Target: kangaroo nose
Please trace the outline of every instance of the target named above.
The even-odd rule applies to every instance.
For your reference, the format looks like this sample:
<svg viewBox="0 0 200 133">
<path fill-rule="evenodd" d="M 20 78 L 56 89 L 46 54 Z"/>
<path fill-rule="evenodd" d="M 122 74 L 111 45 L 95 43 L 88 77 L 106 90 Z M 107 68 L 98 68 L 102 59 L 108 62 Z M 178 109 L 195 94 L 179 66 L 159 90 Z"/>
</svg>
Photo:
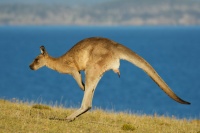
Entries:
<svg viewBox="0 0 200 133">
<path fill-rule="evenodd" d="M 33 66 L 31 65 L 29 66 L 31 70 L 34 70 Z"/>
</svg>

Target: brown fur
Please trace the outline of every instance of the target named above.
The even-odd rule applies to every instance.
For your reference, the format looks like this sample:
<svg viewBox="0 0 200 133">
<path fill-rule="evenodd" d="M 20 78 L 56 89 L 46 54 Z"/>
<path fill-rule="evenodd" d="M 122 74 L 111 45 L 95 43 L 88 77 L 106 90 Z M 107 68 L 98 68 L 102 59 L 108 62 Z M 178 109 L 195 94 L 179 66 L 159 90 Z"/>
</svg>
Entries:
<svg viewBox="0 0 200 133">
<path fill-rule="evenodd" d="M 48 55 L 43 45 L 40 47 L 41 53 L 33 62 L 30 66 L 31 70 L 36 70 L 43 66 L 46 66 L 61 73 L 67 74 L 71 74 L 77 82 L 80 87 L 84 91 L 84 96 L 82 102 L 81 108 L 66 118 L 68 121 L 72 121 L 77 117 L 86 112 L 92 107 L 92 102 L 94 91 L 101 77 L 106 71 L 111 70 L 120 75 L 119 69 L 120 63 L 120 59 L 126 60 L 137 66 L 146 72 L 158 85 L 163 91 L 173 99 L 178 102 L 184 104 L 191 104 L 183 100 L 176 95 L 168 86 L 157 73 L 150 64 L 146 62 L 143 58 L 124 46 L 120 44 L 105 38 L 99 38 L 96 37 L 92 38 L 85 39 L 79 42 L 74 46 L 64 55 L 58 58 L 54 58 Z M 85 71 L 85 86 L 82 81 L 80 71 Z"/>
</svg>

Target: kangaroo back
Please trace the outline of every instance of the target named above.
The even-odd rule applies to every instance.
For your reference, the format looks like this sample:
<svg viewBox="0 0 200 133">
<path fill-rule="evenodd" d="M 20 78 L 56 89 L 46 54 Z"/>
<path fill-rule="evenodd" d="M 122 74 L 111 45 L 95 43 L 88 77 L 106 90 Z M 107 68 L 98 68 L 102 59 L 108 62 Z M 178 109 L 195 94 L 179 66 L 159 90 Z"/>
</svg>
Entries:
<svg viewBox="0 0 200 133">
<path fill-rule="evenodd" d="M 126 60 L 130 62 L 136 66 L 140 68 L 146 72 L 159 87 L 170 97 L 174 100 L 182 104 L 191 104 L 188 102 L 183 100 L 176 95 L 169 87 L 164 81 L 158 74 L 154 69 L 148 62 L 131 50 L 122 45 L 119 44 L 118 49 L 117 47 L 118 51 L 120 60 L 121 59 Z"/>
</svg>

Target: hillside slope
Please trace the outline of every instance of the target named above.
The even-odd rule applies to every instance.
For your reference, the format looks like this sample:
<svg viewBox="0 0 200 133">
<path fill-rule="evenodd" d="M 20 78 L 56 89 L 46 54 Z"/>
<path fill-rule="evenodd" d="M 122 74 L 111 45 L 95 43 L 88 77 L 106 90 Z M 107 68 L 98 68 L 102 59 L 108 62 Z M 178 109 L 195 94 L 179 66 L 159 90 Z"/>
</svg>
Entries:
<svg viewBox="0 0 200 133">
<path fill-rule="evenodd" d="M 125 132 L 144 133 L 148 133 L 152 132 L 157 133 L 167 133 L 171 132 L 176 133 L 200 133 L 200 120 L 179 120 L 175 118 L 171 118 L 155 116 L 144 116 L 146 115 L 140 116 L 131 114 L 121 113 L 107 112 L 100 110 L 96 109 L 86 113 L 78 118 L 74 121 L 69 123 L 66 121 L 56 119 L 59 118 L 64 118 L 70 114 L 75 110 L 73 109 L 64 109 L 66 108 L 56 106 L 52 107 L 45 105 L 38 104 L 32 103 L 25 103 L 17 101 L 12 102 L 4 100 L 0 100 L 0 132 L 5 133 L 11 133 L 16 132 L 25 133 L 29 132 L 30 133 L 44 133 L 48 132 L 59 133 L 94 133 L 94 132 L 101 133 L 112 133 Z"/>
</svg>

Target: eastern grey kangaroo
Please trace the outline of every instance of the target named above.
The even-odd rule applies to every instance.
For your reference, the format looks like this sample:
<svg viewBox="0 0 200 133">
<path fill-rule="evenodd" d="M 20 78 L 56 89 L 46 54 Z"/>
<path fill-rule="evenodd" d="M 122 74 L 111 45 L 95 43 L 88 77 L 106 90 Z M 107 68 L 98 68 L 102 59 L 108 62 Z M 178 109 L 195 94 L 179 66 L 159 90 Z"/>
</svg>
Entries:
<svg viewBox="0 0 200 133">
<path fill-rule="evenodd" d="M 96 37 L 91 37 L 93 38 L 88 38 L 83 40 L 79 42 L 74 46 L 65 54 L 58 58 L 54 58 L 49 55 L 43 46 L 40 47 L 41 53 L 39 56 L 37 56 L 30 66 L 31 70 L 36 70 L 44 66 L 48 67 L 61 73 L 68 74 L 72 75 L 77 82 L 80 87 L 84 92 L 84 95 L 80 109 L 79 109 L 65 119 L 69 120 L 67 121 L 72 121 L 79 116 L 84 113 L 91 109 L 93 96 L 95 89 L 99 81 L 104 73 L 109 70 L 112 70 L 120 76 L 119 65 L 120 67 L 120 59 L 129 61 L 131 63 L 145 71 L 162 90 L 170 97 L 174 100 L 182 104 L 191 104 L 188 102 L 183 100 L 176 95 L 168 86 L 162 79 L 150 64 L 141 57 L 134 52 L 128 48 L 118 43 L 108 39 Z M 85 71 L 85 85 L 82 81 L 80 71 Z"/>
</svg>

